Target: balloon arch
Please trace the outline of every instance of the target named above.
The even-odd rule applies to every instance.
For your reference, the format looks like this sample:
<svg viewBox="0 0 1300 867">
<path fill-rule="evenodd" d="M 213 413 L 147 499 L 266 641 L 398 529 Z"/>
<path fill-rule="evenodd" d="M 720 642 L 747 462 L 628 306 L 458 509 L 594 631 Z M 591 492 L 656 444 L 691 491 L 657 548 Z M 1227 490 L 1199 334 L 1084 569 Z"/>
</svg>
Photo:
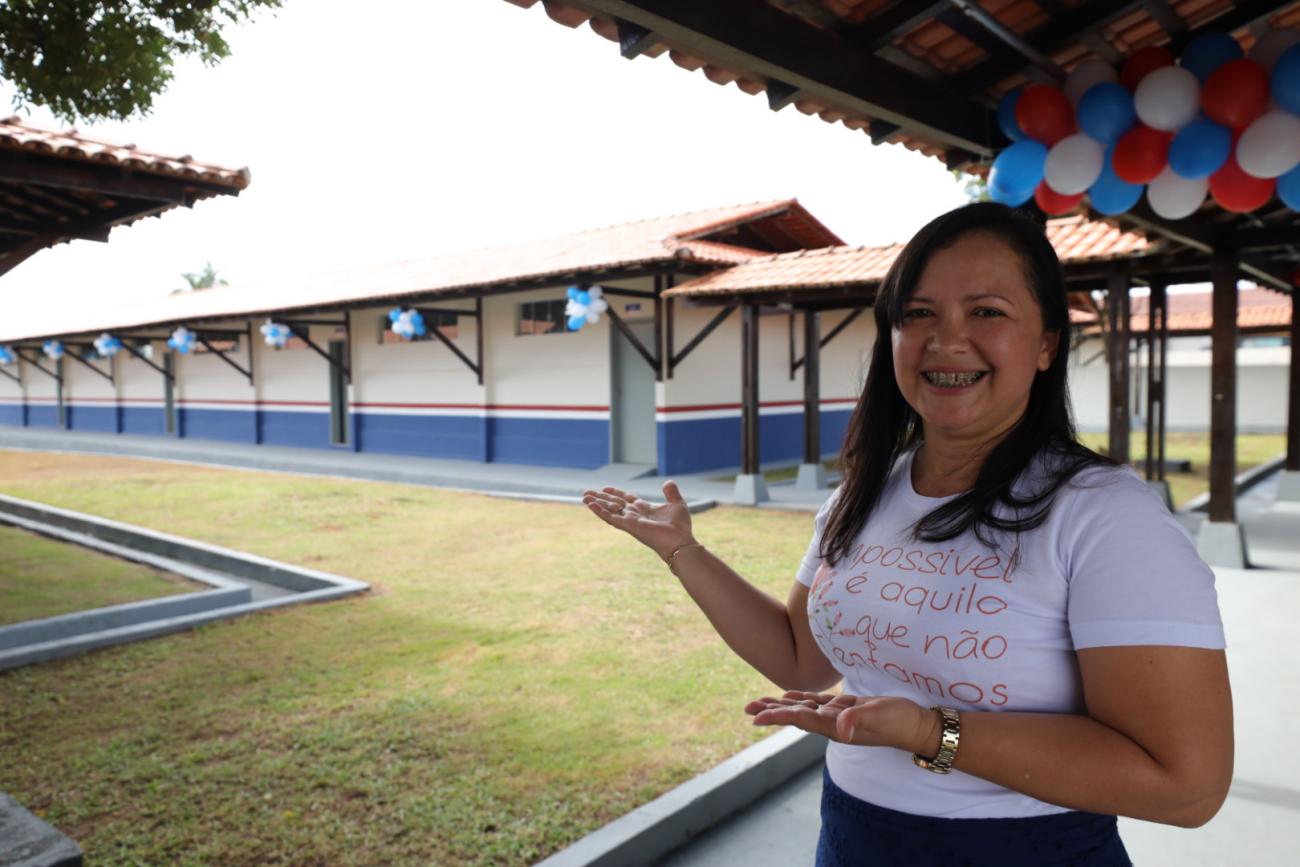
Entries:
<svg viewBox="0 0 1300 867">
<path fill-rule="evenodd" d="M 1068 213 L 1087 195 L 1093 209 L 1108 216 L 1125 213 L 1145 195 L 1152 212 L 1174 221 L 1194 214 L 1210 196 L 1224 210 L 1245 214 L 1266 205 L 1276 194 L 1288 208 L 1300 212 L 1300 31 L 1281 28 L 1258 38 L 1247 55 L 1233 37 L 1222 33 L 1205 33 L 1192 40 L 1178 58 L 1161 45 L 1142 48 L 1127 59 L 1119 71 L 1099 59 L 1087 59 L 1071 71 L 1062 88 L 1038 84 L 1007 92 L 998 108 L 998 125 L 1013 142 L 996 157 L 988 180 L 992 199 L 1018 207 L 1032 198 L 1046 214 Z"/>
</svg>

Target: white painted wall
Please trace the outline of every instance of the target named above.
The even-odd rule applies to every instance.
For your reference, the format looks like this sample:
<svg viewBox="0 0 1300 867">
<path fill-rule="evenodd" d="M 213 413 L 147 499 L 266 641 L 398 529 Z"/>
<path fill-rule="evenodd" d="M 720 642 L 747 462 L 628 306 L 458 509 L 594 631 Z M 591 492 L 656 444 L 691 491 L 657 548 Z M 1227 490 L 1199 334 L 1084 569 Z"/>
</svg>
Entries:
<svg viewBox="0 0 1300 867">
<path fill-rule="evenodd" d="M 1288 378 L 1290 351 L 1289 347 L 1242 347 L 1237 352 L 1238 367 L 1236 408 L 1238 429 L 1244 432 L 1276 432 L 1285 430 L 1288 401 Z M 1166 423 L 1169 430 L 1208 431 L 1210 422 L 1210 355 L 1207 338 L 1172 339 L 1168 356 L 1168 374 Z M 1098 338 L 1084 342 L 1071 361 L 1070 384 L 1077 426 L 1082 430 L 1106 430 L 1108 414 L 1108 369 L 1103 355 L 1085 365 L 1081 362 L 1097 355 L 1103 345 Z M 1145 395 L 1146 366 L 1134 366 L 1130 392 Z M 1145 412 L 1144 396 L 1141 405 Z"/>
<path fill-rule="evenodd" d="M 658 403 L 662 407 L 737 405 L 741 402 L 741 310 L 736 310 L 675 369 L 673 378 L 661 384 Z M 821 400 L 856 399 L 861 389 L 876 330 L 869 310 L 865 312 L 833 339 L 821 352 Z M 759 402 L 803 402 L 803 368 L 790 377 L 788 313 L 759 316 Z M 722 309 L 717 307 L 687 308 L 678 303 L 675 310 L 674 341 L 678 352 Z M 819 329 L 823 338 L 848 315 L 846 311 L 823 312 Z M 795 319 L 795 358 L 803 357 L 803 322 L 801 313 Z"/>
</svg>

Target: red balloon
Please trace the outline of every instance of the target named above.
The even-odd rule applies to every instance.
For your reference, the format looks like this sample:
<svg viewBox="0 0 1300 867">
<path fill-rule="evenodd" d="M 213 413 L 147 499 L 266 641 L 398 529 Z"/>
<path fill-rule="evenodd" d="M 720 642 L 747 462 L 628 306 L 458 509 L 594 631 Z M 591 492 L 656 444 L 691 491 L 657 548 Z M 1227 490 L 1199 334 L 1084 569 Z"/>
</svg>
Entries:
<svg viewBox="0 0 1300 867">
<path fill-rule="evenodd" d="M 1174 65 L 1175 57 L 1166 47 L 1153 45 L 1140 49 L 1125 61 L 1120 76 L 1120 81 L 1129 91 L 1135 91 L 1138 85 L 1148 74 L 1161 67 Z"/>
<path fill-rule="evenodd" d="M 1215 201 L 1226 210 L 1236 213 L 1245 213 L 1253 211 L 1267 203 L 1273 196 L 1276 185 L 1276 179 L 1260 179 L 1247 174 L 1240 168 L 1234 153 L 1219 170 L 1210 176 L 1209 183 L 1210 192 Z"/>
<path fill-rule="evenodd" d="M 1214 71 L 1206 81 L 1202 89 L 1201 102 L 1206 115 L 1215 122 L 1236 129 L 1243 128 L 1264 113 L 1267 107 L 1270 93 L 1269 75 L 1262 65 L 1250 59 L 1242 58 L 1224 64 Z"/>
<path fill-rule="evenodd" d="M 1050 187 L 1046 181 L 1042 181 L 1035 190 L 1034 199 L 1040 209 L 1046 214 L 1055 216 L 1065 214 L 1073 210 L 1082 199 L 1083 193 L 1071 195 L 1064 195 L 1057 192 Z"/>
<path fill-rule="evenodd" d="M 1047 85 L 1032 85 L 1022 92 L 1015 105 L 1015 118 L 1022 131 L 1030 138 L 1050 147 L 1076 131 L 1073 109 L 1064 93 L 1058 88 Z"/>
<path fill-rule="evenodd" d="M 1119 178 L 1130 183 L 1145 184 L 1157 177 L 1164 169 L 1167 163 L 1169 146 L 1173 135 L 1138 123 L 1118 140 L 1112 156 L 1112 167 Z"/>
</svg>

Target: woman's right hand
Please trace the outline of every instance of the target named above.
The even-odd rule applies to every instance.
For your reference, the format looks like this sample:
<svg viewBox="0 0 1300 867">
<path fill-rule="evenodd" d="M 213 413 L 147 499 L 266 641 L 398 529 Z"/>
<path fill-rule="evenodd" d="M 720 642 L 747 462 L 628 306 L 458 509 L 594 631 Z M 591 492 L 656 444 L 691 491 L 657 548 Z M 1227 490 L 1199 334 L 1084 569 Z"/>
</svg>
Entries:
<svg viewBox="0 0 1300 867">
<path fill-rule="evenodd" d="M 694 542 L 689 510 L 675 482 L 669 481 L 662 486 L 666 501 L 662 504 L 653 504 L 614 487 L 606 487 L 598 492 L 589 490 L 584 492 L 583 501 L 589 509 L 608 524 L 627 533 L 653 550 L 664 561 L 680 546 Z"/>
</svg>

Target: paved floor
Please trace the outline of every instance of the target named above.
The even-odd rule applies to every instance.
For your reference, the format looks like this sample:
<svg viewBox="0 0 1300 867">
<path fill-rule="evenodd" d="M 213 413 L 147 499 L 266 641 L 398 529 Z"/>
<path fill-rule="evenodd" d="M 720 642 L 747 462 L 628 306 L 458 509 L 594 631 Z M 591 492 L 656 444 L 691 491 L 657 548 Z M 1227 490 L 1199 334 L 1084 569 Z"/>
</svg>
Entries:
<svg viewBox="0 0 1300 867">
<path fill-rule="evenodd" d="M 1300 505 L 1275 505 L 1276 476 L 1251 490 L 1237 505 L 1253 565 L 1251 570 L 1215 569 L 1220 605 L 1228 640 L 1228 660 L 1234 696 L 1236 736 L 1236 764 L 1233 784 L 1227 801 L 1215 819 L 1200 829 L 1185 829 L 1123 818 L 1119 829 L 1135 864 L 1186 867 L 1289 867 L 1300 862 L 1300 760 L 1293 746 L 1300 708 L 1300 633 L 1294 626 L 1300 615 Z M 782 867 L 811 863 L 819 824 L 817 811 L 822 769 L 818 765 L 660 862 L 660 867 Z M 1194 524 L 1203 518 L 1191 516 L 1184 522 Z"/>
<path fill-rule="evenodd" d="M 662 499 L 661 480 L 654 476 L 654 467 L 618 463 L 594 470 L 544 467 L 354 452 L 342 450 L 261 446 L 205 440 L 28 428 L 0 428 L 0 448 L 106 454 L 274 471 L 371 479 L 494 493 L 514 493 L 576 501 L 584 490 L 614 485 L 647 498 Z M 716 472 L 674 477 L 687 501 L 733 502 L 734 484 L 715 480 Z M 787 483 L 770 485 L 771 502 L 762 504 L 767 508 L 817 510 L 830 491 L 805 491 Z"/>
</svg>

